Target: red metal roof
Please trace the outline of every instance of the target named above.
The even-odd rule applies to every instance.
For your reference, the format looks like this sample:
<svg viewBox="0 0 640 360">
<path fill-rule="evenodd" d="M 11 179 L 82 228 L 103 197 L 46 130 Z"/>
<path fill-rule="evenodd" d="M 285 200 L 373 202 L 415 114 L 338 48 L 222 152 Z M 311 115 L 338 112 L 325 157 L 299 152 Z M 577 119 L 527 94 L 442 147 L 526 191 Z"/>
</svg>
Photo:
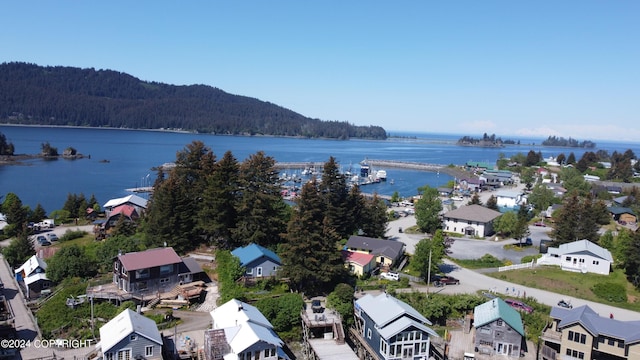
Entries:
<svg viewBox="0 0 640 360">
<path fill-rule="evenodd" d="M 375 255 L 364 253 L 355 252 L 344 250 L 343 249 L 342 254 L 344 261 L 352 262 L 362 266 L 365 266 L 371 262 Z"/>
<path fill-rule="evenodd" d="M 127 253 L 122 255 L 119 255 L 118 258 L 126 270 L 130 271 L 155 267 L 171 264 L 181 263 L 182 259 L 177 254 L 172 247 L 167 247 L 165 248 L 159 248 L 138 252 Z"/>
<path fill-rule="evenodd" d="M 138 215 L 136 210 L 133 206 L 129 205 L 120 205 L 112 210 L 110 214 L 110 216 L 112 216 L 120 213 L 130 218 L 132 218 L 132 214 Z"/>
</svg>

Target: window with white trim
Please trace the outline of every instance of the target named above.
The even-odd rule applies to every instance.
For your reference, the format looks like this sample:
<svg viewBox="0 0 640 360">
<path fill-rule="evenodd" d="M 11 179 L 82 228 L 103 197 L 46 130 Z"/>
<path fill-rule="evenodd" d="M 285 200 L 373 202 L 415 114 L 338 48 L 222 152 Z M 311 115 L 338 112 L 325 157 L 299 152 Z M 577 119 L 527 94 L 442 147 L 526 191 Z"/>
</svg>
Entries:
<svg viewBox="0 0 640 360">
<path fill-rule="evenodd" d="M 145 347 L 145 356 L 149 356 L 147 357 L 153 356 L 153 345 L 150 345 Z"/>
<path fill-rule="evenodd" d="M 368 329 L 367 332 L 367 338 L 370 339 L 371 339 L 372 333 L 371 329 Z"/>
</svg>

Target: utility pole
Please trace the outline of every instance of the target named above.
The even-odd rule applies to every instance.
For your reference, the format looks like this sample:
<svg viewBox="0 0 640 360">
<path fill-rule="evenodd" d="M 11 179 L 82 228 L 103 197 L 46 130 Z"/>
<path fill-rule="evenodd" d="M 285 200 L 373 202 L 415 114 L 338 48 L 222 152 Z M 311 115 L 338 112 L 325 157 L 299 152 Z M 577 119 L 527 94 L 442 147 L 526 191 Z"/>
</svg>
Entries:
<svg viewBox="0 0 640 360">
<path fill-rule="evenodd" d="M 428 276 L 426 281 L 427 283 L 427 299 L 429 296 L 429 288 L 431 283 L 430 278 L 431 270 L 431 266 L 432 250 L 430 247 L 428 266 Z"/>
</svg>

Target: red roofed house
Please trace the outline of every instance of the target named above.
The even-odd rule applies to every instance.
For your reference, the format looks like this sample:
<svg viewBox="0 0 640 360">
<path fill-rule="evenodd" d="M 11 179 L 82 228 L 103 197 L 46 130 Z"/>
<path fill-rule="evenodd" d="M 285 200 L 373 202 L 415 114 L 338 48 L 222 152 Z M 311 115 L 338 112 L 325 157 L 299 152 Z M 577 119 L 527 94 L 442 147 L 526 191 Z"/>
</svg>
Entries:
<svg viewBox="0 0 640 360">
<path fill-rule="evenodd" d="M 136 208 L 131 205 L 126 204 L 115 207 L 109 214 L 107 220 L 104 225 L 104 229 L 108 232 L 109 229 L 117 224 L 121 217 L 125 217 L 124 218 L 126 222 L 134 222 L 140 217 L 138 212 Z"/>
<path fill-rule="evenodd" d="M 376 260 L 374 254 L 355 252 L 344 250 L 342 252 L 342 258 L 345 263 L 345 267 L 347 267 L 351 273 L 358 276 L 362 276 L 371 272 L 376 266 Z"/>
<path fill-rule="evenodd" d="M 128 292 L 134 292 L 151 293 L 168 291 L 176 285 L 182 282 L 189 282 L 193 274 L 181 273 L 183 259 L 170 247 L 157 248 L 139 252 L 135 252 L 118 255 L 114 263 L 113 283 L 117 284 L 118 289 Z"/>
</svg>

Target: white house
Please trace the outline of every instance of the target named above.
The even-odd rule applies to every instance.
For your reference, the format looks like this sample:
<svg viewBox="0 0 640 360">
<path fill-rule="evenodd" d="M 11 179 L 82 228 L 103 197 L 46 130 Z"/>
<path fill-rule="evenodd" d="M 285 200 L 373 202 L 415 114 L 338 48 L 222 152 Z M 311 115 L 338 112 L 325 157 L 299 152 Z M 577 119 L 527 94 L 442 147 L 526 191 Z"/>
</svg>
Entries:
<svg viewBox="0 0 640 360">
<path fill-rule="evenodd" d="M 206 360 L 212 360 L 217 358 L 232 359 L 289 359 L 283 349 L 284 343 L 275 332 L 272 325 L 256 307 L 235 299 L 233 299 L 211 311 L 212 323 L 212 329 L 205 331 L 204 350 Z"/>
<path fill-rule="evenodd" d="M 155 321 L 129 309 L 126 309 L 108 322 L 99 329 L 100 335 L 100 341 L 95 347 L 102 352 L 103 360 L 139 359 L 162 359 L 162 348 L 163 342 L 162 337 L 156 325 Z"/>
<path fill-rule="evenodd" d="M 137 195 L 133 194 L 124 197 L 111 199 L 104 204 L 103 207 L 104 208 L 106 217 L 109 218 L 111 212 L 116 208 L 122 205 L 129 205 L 133 207 L 136 211 L 138 215 L 142 214 L 147 208 L 148 200 L 145 199 Z"/>
<path fill-rule="evenodd" d="M 493 233 L 493 221 L 502 214 L 497 211 L 479 205 L 473 204 L 474 205 L 461 206 L 460 208 L 446 212 L 443 216 L 443 229 L 448 232 L 458 233 L 463 235 L 484 237 Z"/>
<path fill-rule="evenodd" d="M 501 191 L 496 193 L 496 203 L 498 207 L 505 208 L 514 208 L 517 206 L 526 205 L 526 198 L 522 192 L 518 191 L 508 191 L 504 190 L 506 191 Z"/>
<path fill-rule="evenodd" d="M 613 261 L 611 253 L 607 250 L 585 239 L 560 245 L 558 248 L 549 247 L 547 253 L 537 260 L 537 265 L 555 265 L 560 266 L 562 270 L 586 273 L 587 272 L 608 275 Z"/>
</svg>

